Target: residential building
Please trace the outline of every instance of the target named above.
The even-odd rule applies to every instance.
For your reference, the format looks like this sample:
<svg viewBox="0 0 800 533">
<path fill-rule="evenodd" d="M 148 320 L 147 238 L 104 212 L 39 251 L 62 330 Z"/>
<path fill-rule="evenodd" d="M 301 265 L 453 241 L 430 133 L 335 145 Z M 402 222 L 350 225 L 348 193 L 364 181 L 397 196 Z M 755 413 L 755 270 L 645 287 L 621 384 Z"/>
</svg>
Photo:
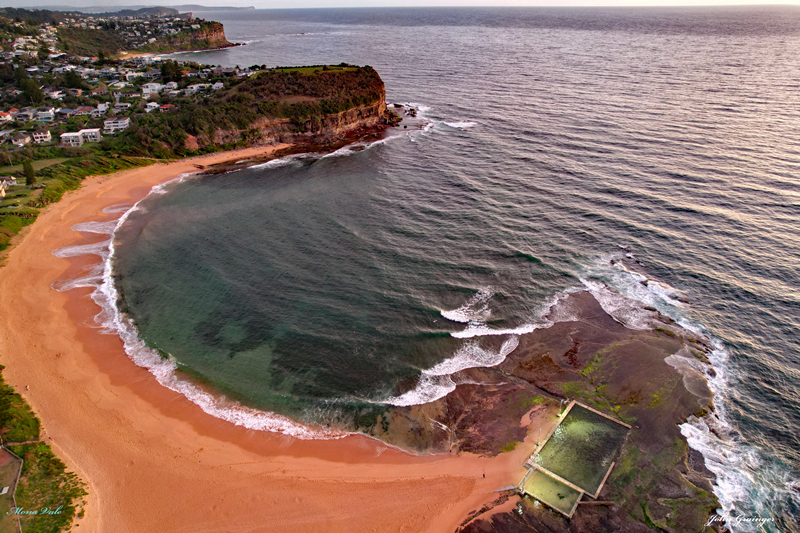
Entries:
<svg viewBox="0 0 800 533">
<path fill-rule="evenodd" d="M 33 142 L 39 144 L 44 143 L 48 143 L 52 141 L 52 137 L 49 130 L 38 130 L 33 133 Z"/>
<path fill-rule="evenodd" d="M 9 122 L 12 118 L 9 112 L 0 112 L 0 123 Z"/>
<path fill-rule="evenodd" d="M 124 130 L 128 128 L 130 124 L 130 120 L 129 116 L 124 118 L 104 120 L 104 134 L 113 134 Z"/>
<path fill-rule="evenodd" d="M 23 122 L 27 122 L 32 120 L 36 118 L 37 112 L 35 109 L 30 108 L 26 108 L 19 111 L 16 116 L 15 120 Z"/>
<path fill-rule="evenodd" d="M 66 146 L 73 147 L 79 147 L 84 143 L 83 136 L 78 132 L 72 132 L 68 133 L 61 134 L 60 139 L 62 144 Z"/>
<path fill-rule="evenodd" d="M 185 92 L 188 95 L 192 95 L 206 90 L 209 84 L 205 84 L 199 83 L 201 84 L 193 84 L 186 87 Z"/>
<path fill-rule="evenodd" d="M 146 83 L 142 85 L 142 94 L 144 98 L 149 98 L 152 93 L 158 94 L 163 90 L 164 86 L 159 83 L 151 82 L 153 83 Z"/>
<path fill-rule="evenodd" d="M 74 116 L 85 116 L 90 115 L 93 111 L 95 109 L 89 106 L 84 106 L 77 108 L 75 111 Z"/>
<path fill-rule="evenodd" d="M 155 110 L 159 109 L 160 105 L 158 103 L 154 102 L 148 102 L 145 106 L 145 113 L 149 113 Z"/>
<path fill-rule="evenodd" d="M 37 121 L 42 122 L 52 122 L 55 118 L 55 109 L 52 107 L 45 107 L 39 109 L 36 114 Z"/>
<path fill-rule="evenodd" d="M 19 147 L 21 147 L 30 143 L 32 139 L 29 134 L 23 132 L 11 138 L 11 143 Z"/>
<path fill-rule="evenodd" d="M 108 107 L 103 105 L 104 104 L 99 104 L 97 108 L 93 109 L 91 112 L 91 118 L 99 118 L 105 116 L 108 110 Z"/>
<path fill-rule="evenodd" d="M 95 128 L 91 129 L 83 129 L 78 132 L 82 137 L 84 142 L 98 142 L 102 140 L 102 136 L 101 136 L 99 128 Z"/>
<path fill-rule="evenodd" d="M 81 96 L 83 91 L 81 90 L 83 89 L 75 88 L 71 88 L 69 89 L 68 90 L 68 94 L 74 96 Z"/>
<path fill-rule="evenodd" d="M 176 109 L 176 106 L 172 104 L 166 104 L 159 107 L 159 112 L 168 112 L 172 111 Z"/>
</svg>

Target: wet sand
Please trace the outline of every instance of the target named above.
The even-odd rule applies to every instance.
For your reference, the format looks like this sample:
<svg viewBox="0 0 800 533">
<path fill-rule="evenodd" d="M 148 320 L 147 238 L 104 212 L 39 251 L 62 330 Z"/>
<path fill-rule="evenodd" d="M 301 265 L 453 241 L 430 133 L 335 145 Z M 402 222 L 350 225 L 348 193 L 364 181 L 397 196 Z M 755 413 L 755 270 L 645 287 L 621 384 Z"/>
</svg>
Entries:
<svg viewBox="0 0 800 533">
<path fill-rule="evenodd" d="M 66 194 L 62 201 L 47 208 L 8 256 L 7 265 L 0 270 L 0 359 L 7 381 L 25 396 L 42 420 L 45 438 L 50 437 L 55 452 L 87 483 L 89 492 L 85 517 L 77 521 L 81 531 L 135 532 L 302 531 L 453 531 L 470 512 L 497 498 L 493 490 L 517 483 L 523 474 L 522 463 L 534 444 L 519 445 L 515 451 L 488 460 L 468 454 L 413 456 L 361 435 L 326 441 L 302 441 L 281 435 L 248 430 L 210 416 L 182 396 L 159 385 L 151 374 L 130 362 L 117 335 L 101 334 L 92 317 L 100 310 L 89 297 L 89 287 L 60 293 L 50 287 L 55 280 L 75 277 L 101 260 L 96 255 L 65 259 L 52 256 L 53 250 L 66 246 L 107 240 L 107 236 L 77 233 L 70 228 L 80 222 L 110 220 L 119 216 L 102 213 L 105 207 L 141 200 L 153 186 L 205 165 L 267 155 L 280 147 L 241 150 L 86 179 L 81 189 Z"/>
</svg>

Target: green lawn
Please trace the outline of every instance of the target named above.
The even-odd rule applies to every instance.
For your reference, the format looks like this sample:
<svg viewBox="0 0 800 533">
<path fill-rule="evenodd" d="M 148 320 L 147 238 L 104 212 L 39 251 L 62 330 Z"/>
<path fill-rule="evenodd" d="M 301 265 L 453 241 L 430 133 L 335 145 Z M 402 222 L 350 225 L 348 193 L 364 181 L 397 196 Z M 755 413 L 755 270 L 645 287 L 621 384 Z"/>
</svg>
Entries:
<svg viewBox="0 0 800 533">
<path fill-rule="evenodd" d="M 52 158 L 50 159 L 45 159 L 32 161 L 32 165 L 35 171 L 37 171 L 50 166 L 62 163 L 69 158 Z M 0 175 L 12 173 L 22 172 L 22 164 L 18 165 L 0 167 Z"/>
<path fill-rule="evenodd" d="M 323 66 L 317 66 L 315 67 L 294 67 L 274 69 L 275 71 L 284 72 L 297 72 L 303 74 L 313 74 L 323 72 Z M 357 67 L 349 67 L 329 66 L 327 71 L 353 71 L 357 70 Z"/>
</svg>

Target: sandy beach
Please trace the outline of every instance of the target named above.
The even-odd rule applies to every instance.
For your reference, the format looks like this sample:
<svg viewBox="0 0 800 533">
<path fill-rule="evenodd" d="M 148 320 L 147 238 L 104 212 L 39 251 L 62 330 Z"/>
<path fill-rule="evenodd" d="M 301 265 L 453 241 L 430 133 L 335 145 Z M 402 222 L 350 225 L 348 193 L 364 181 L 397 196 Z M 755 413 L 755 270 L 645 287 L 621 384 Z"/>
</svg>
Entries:
<svg viewBox="0 0 800 533">
<path fill-rule="evenodd" d="M 240 150 L 87 179 L 79 190 L 68 193 L 59 203 L 49 206 L 8 256 L 7 264 L 0 271 L 0 364 L 6 365 L 5 378 L 25 396 L 42 420 L 46 437 L 51 437 L 54 451 L 89 485 L 85 517 L 77 521 L 81 531 L 125 532 L 314 531 L 453 531 L 471 511 L 498 497 L 494 490 L 517 483 L 523 474 L 522 463 L 534 444 L 521 445 L 514 451 L 489 460 L 467 454 L 418 457 L 407 454 L 360 435 L 328 441 L 302 441 L 281 435 L 248 430 L 210 416 L 182 396 L 159 385 L 151 374 L 130 362 L 117 335 L 101 334 L 92 317 L 98 312 L 87 287 L 60 293 L 50 287 L 55 280 L 78 277 L 83 269 L 100 261 L 99 257 L 57 258 L 51 252 L 64 246 L 106 240 L 106 236 L 77 233 L 70 228 L 79 222 L 111 220 L 119 216 L 102 213 L 108 206 L 139 201 L 155 185 L 215 163 L 265 155 L 284 146 Z"/>
</svg>

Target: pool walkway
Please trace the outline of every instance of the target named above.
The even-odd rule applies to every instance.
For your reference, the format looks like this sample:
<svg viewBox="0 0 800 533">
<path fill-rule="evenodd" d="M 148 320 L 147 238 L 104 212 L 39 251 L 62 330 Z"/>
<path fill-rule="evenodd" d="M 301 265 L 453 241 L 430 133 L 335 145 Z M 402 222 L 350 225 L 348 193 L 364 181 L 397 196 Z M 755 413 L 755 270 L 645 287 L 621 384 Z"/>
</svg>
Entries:
<svg viewBox="0 0 800 533">
<path fill-rule="evenodd" d="M 528 470 L 518 486 L 519 491 L 532 497 L 571 519 L 584 494 L 594 499 L 598 497 L 616 463 L 615 462 L 632 427 L 584 404 L 572 400 L 563 413 L 559 415 L 560 420 L 538 444 L 524 465 Z"/>
</svg>

